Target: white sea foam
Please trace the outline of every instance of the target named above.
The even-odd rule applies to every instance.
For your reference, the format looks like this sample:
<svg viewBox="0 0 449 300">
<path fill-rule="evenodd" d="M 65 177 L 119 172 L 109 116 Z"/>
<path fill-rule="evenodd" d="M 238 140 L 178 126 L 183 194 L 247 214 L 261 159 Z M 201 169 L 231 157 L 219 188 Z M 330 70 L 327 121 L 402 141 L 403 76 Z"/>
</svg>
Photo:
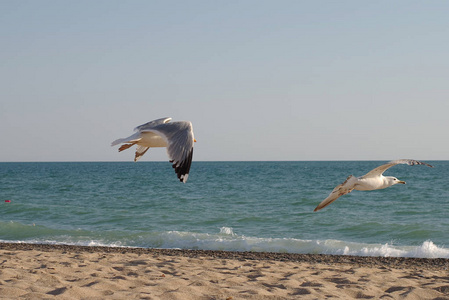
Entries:
<svg viewBox="0 0 449 300">
<path fill-rule="evenodd" d="M 221 227 L 220 229 L 220 233 L 222 234 L 229 235 L 233 236 L 234 234 L 233 229 L 229 227 Z"/>
<path fill-rule="evenodd" d="M 449 258 L 449 249 L 436 245 L 431 241 L 424 241 L 421 245 L 415 246 L 394 245 L 390 243 L 382 244 L 375 244 L 348 242 L 337 240 L 305 240 L 289 238 L 268 238 L 248 237 L 235 234 L 232 228 L 221 228 L 219 234 L 196 233 L 175 231 L 165 232 L 161 248 L 168 248 L 194 249 L 215 250 L 240 251 L 269 252 L 297 253 L 306 254 L 323 254 L 344 255 L 367 256 L 398 257 L 444 258 Z"/>
<path fill-rule="evenodd" d="M 231 227 L 222 227 L 217 234 L 174 231 L 156 232 L 135 234 L 126 240 L 111 236 L 107 239 L 103 238 L 97 239 L 90 237 L 77 237 L 63 235 L 50 239 L 10 240 L 0 240 L 0 242 L 12 242 L 79 245 L 88 246 L 136 247 L 178 249 L 191 249 L 237 251 L 268 252 L 315 254 L 351 255 L 359 256 L 404 257 L 435 258 L 449 258 L 449 248 L 436 245 L 431 241 L 425 241 L 420 245 L 412 246 L 396 245 L 392 243 L 376 244 L 349 242 L 338 240 L 306 240 L 290 238 L 271 238 L 249 237 L 236 234 Z"/>
</svg>

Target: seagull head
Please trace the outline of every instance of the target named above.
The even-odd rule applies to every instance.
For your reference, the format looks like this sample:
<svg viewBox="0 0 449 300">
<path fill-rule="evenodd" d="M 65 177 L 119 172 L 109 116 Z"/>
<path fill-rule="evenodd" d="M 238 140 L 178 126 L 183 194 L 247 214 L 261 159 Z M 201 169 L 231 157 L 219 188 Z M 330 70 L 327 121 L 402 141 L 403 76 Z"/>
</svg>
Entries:
<svg viewBox="0 0 449 300">
<path fill-rule="evenodd" d="M 398 179 L 395 177 L 389 177 L 391 184 L 391 185 L 400 184 L 406 184 L 406 182 Z"/>
</svg>

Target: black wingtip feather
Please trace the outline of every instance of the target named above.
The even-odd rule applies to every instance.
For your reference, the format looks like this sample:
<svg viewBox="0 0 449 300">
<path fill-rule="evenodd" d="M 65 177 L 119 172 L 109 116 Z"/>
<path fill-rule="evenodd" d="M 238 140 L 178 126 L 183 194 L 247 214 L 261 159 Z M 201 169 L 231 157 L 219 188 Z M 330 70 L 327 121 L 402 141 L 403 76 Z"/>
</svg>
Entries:
<svg viewBox="0 0 449 300">
<path fill-rule="evenodd" d="M 186 159 L 178 166 L 177 167 L 175 162 L 172 166 L 174 168 L 178 178 L 181 182 L 184 182 L 184 177 L 189 174 L 189 171 L 191 166 L 193 155 L 193 149 L 192 149 Z M 173 160 L 170 160 L 171 163 L 173 163 Z"/>
</svg>

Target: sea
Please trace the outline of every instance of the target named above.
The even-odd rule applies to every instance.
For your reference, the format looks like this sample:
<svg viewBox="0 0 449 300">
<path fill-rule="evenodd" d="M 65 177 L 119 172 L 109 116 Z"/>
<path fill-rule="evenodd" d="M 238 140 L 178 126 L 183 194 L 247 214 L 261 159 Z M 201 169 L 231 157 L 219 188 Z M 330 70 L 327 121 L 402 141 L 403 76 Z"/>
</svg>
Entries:
<svg viewBox="0 0 449 300">
<path fill-rule="evenodd" d="M 355 191 L 340 198 L 327 207 L 317 212 L 312 211 L 333 189 L 350 175 L 360 176 L 387 161 L 291 161 L 193 162 L 187 183 L 180 183 L 169 162 L 0 162 L 0 242 L 179 249 L 190 249 L 344 255 L 398 257 L 449 258 L 449 161 L 426 161 L 435 167 L 398 165 L 389 169 L 384 173 L 406 181 L 406 185 L 399 184 L 386 189 L 373 191 Z"/>
</svg>

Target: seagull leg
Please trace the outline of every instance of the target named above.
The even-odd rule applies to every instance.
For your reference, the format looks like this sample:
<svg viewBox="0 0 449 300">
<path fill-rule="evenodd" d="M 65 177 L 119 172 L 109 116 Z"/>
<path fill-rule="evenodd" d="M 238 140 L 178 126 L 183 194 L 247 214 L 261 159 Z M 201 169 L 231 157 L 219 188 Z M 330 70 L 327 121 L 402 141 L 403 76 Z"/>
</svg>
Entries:
<svg viewBox="0 0 449 300">
<path fill-rule="evenodd" d="M 125 144 L 121 146 L 118 150 L 120 152 L 129 148 L 137 143 L 138 142 L 136 142 L 129 144 Z"/>
</svg>

